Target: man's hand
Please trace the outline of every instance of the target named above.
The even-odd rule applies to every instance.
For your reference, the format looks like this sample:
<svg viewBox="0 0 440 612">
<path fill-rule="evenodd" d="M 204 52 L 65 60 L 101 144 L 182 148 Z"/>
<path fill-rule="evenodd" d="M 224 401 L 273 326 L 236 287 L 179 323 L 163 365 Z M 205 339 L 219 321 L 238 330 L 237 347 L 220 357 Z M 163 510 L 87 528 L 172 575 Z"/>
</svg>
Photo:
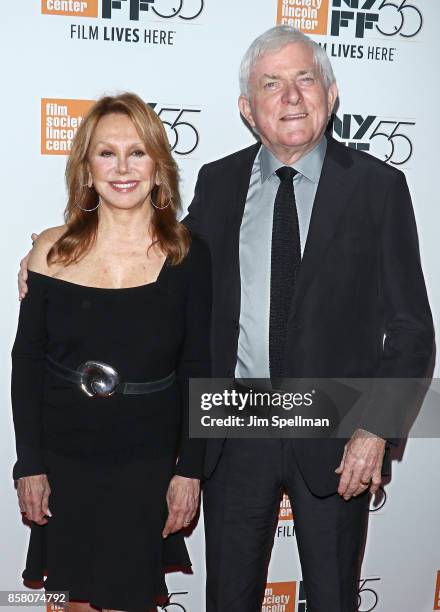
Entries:
<svg viewBox="0 0 440 612">
<path fill-rule="evenodd" d="M 20 269 L 18 275 L 18 284 L 19 300 L 22 300 L 26 296 L 28 288 L 27 286 L 28 270 L 28 263 L 30 252 L 20 261 Z M 31 236 L 33 242 L 38 238 L 38 234 L 33 233 Z"/>
<path fill-rule="evenodd" d="M 200 487 L 200 480 L 176 475 L 171 479 L 167 493 L 168 517 L 162 534 L 165 539 L 171 533 L 177 532 L 184 527 L 188 526 L 194 517 L 197 511 L 199 501 Z"/>
<path fill-rule="evenodd" d="M 26 518 L 40 525 L 45 525 L 48 521 L 46 516 L 52 517 L 48 504 L 49 496 L 51 492 L 48 480 L 46 474 L 41 474 L 37 475 L 27 476 L 18 479 L 17 489 L 20 511 L 25 514 Z"/>
<path fill-rule="evenodd" d="M 340 465 L 334 472 L 341 475 L 338 492 L 345 500 L 349 500 L 352 496 L 356 496 L 368 489 L 372 494 L 376 493 L 381 483 L 381 473 L 383 458 L 385 450 L 385 440 L 373 434 L 361 429 L 357 429 L 344 447 L 344 453 Z"/>
</svg>

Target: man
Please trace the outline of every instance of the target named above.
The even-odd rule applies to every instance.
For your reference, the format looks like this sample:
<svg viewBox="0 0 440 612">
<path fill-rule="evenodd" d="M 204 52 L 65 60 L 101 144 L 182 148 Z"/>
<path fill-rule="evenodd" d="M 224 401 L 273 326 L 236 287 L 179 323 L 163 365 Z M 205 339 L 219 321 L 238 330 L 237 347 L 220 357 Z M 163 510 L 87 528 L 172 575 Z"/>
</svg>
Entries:
<svg viewBox="0 0 440 612">
<path fill-rule="evenodd" d="M 371 156 L 346 148 L 324 134 L 338 94 L 330 62 L 321 47 L 293 28 L 279 25 L 256 39 L 245 54 L 240 68 L 240 112 L 262 142 L 202 167 L 186 224 L 208 242 L 212 253 L 214 282 L 213 333 L 213 376 L 245 378 L 294 377 L 424 377 L 433 347 L 432 321 L 419 259 L 416 230 L 410 197 L 403 173 Z M 211 440 L 208 444 L 204 498 L 207 562 L 207 612 L 256 612 L 261 606 L 282 488 L 286 488 L 293 505 L 297 540 L 309 612 L 354 612 L 357 607 L 357 579 L 370 493 L 375 493 L 380 485 L 385 440 L 358 428 L 349 440 L 249 440 L 241 439 Z"/>
<path fill-rule="evenodd" d="M 185 222 L 210 245 L 213 263 L 213 375 L 217 377 L 257 378 L 300 377 L 314 378 L 423 377 L 433 349 L 433 328 L 419 257 L 415 223 L 408 189 L 402 173 L 370 156 L 344 147 L 324 133 L 338 94 L 329 60 L 318 44 L 294 29 L 279 25 L 256 39 L 245 54 L 240 70 L 240 112 L 262 142 L 202 167 L 198 178 L 195 195 Z M 381 482 L 385 440 L 359 427 L 348 440 L 320 439 L 211 440 L 208 444 L 204 498 L 207 568 L 207 612 L 257 612 L 261 607 L 282 488 L 286 489 L 292 501 L 298 546 L 309 612 L 355 612 L 359 563 L 368 510 L 369 493 L 375 493 Z"/>
</svg>

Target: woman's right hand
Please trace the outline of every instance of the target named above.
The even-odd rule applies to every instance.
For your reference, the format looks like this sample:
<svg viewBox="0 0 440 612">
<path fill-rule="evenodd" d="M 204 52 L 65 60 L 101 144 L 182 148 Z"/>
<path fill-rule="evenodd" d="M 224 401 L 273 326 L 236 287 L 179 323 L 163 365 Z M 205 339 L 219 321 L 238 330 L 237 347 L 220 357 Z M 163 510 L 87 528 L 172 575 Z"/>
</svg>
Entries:
<svg viewBox="0 0 440 612">
<path fill-rule="evenodd" d="M 26 296 L 28 288 L 27 286 L 28 270 L 28 263 L 30 252 L 20 261 L 20 269 L 18 275 L 18 284 L 19 300 L 22 300 Z M 31 236 L 33 243 L 38 238 L 38 234 L 33 233 Z"/>
<path fill-rule="evenodd" d="M 52 517 L 48 504 L 49 496 L 51 492 L 47 476 L 46 474 L 40 474 L 38 475 L 26 476 L 18 479 L 17 489 L 20 511 L 24 513 L 27 519 L 41 525 L 47 524 L 48 521 L 46 516 Z"/>
</svg>

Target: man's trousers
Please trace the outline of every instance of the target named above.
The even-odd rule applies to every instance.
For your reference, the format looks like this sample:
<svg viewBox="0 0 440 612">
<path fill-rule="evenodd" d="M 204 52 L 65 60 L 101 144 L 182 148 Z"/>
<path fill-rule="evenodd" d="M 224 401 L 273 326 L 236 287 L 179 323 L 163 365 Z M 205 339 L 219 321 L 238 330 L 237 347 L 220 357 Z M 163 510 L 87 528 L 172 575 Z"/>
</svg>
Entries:
<svg viewBox="0 0 440 612">
<path fill-rule="evenodd" d="M 205 483 L 203 500 L 206 540 L 207 574 L 207 612 L 257 612 L 261 610 L 270 558 L 278 516 L 281 491 L 285 489 L 291 501 L 294 518 L 295 530 L 309 612 L 356 612 L 360 563 L 367 523 L 369 496 L 368 492 L 346 501 L 337 494 L 322 498 L 314 496 L 308 488 L 300 472 L 295 459 L 294 440 L 284 439 L 228 439 L 225 443 L 223 453 L 213 474 Z"/>
</svg>

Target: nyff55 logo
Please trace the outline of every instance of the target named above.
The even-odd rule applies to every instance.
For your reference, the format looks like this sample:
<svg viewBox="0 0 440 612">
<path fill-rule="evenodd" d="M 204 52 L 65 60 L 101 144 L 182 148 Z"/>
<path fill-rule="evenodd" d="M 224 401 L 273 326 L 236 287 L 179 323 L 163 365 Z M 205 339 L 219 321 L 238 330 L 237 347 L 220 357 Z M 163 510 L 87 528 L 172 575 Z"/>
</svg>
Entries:
<svg viewBox="0 0 440 612">
<path fill-rule="evenodd" d="M 333 125 L 333 134 L 349 147 L 369 152 L 386 162 L 398 166 L 407 163 L 412 156 L 413 148 L 411 137 L 415 122 L 411 121 L 392 119 L 385 119 L 372 115 L 348 114 L 339 112 L 334 116 Z"/>
<path fill-rule="evenodd" d="M 189 612 L 189 607 L 187 607 L 186 599 L 185 595 L 189 595 L 188 591 L 170 592 L 165 602 L 161 605 L 159 605 L 159 610 L 162 610 L 166 612 L 176 612 L 180 610 L 180 612 Z"/>
<path fill-rule="evenodd" d="M 379 577 L 375 577 L 371 578 L 361 578 L 359 581 L 357 604 L 356 610 L 359 612 L 373 612 L 377 607 L 379 601 L 379 597 L 377 589 L 377 581 L 381 581 Z M 307 612 L 307 599 L 303 581 L 299 581 L 297 591 L 297 604 L 298 606 L 295 612 Z"/>
<path fill-rule="evenodd" d="M 330 0 L 330 7 L 329 0 L 278 0 L 278 14 L 277 23 L 293 26 L 308 34 L 328 35 L 337 37 L 345 33 L 359 39 L 363 39 L 369 30 L 377 36 L 411 38 L 417 35 L 423 26 L 423 16 L 416 4 L 419 0 L 399 0 L 392 2 L 385 0 Z"/>
<path fill-rule="evenodd" d="M 204 8 L 204 0 L 80 0 L 42 0 L 42 13 L 56 15 L 94 17 L 100 16 L 104 19 L 110 19 L 117 15 L 125 15 L 132 21 L 138 21 L 142 12 L 149 14 L 153 17 L 160 17 L 166 19 L 177 17 L 183 20 L 192 20 L 197 18 L 202 12 Z"/>
<path fill-rule="evenodd" d="M 195 123 L 198 115 L 201 111 L 200 109 L 172 107 L 161 107 L 156 103 L 148 103 L 161 119 L 167 133 L 171 148 L 174 153 L 182 156 L 189 155 L 198 147 L 199 141 L 199 133 Z"/>
<path fill-rule="evenodd" d="M 184 20 L 192 20 L 197 18 L 202 12 L 204 8 L 204 0 L 102 0 L 102 17 L 108 19 L 112 17 L 115 12 L 121 9 L 124 2 L 129 2 L 129 16 L 130 20 L 139 20 L 139 16 L 141 11 L 149 12 L 153 15 L 166 19 L 177 17 Z"/>
<path fill-rule="evenodd" d="M 384 0 L 333 0 L 330 35 L 338 36 L 343 28 L 354 28 L 355 38 L 364 38 L 366 30 L 374 29 L 382 35 L 389 37 L 399 35 L 406 38 L 411 38 L 417 35 L 423 25 L 423 18 L 419 9 L 407 0 L 397 3 Z"/>
</svg>

